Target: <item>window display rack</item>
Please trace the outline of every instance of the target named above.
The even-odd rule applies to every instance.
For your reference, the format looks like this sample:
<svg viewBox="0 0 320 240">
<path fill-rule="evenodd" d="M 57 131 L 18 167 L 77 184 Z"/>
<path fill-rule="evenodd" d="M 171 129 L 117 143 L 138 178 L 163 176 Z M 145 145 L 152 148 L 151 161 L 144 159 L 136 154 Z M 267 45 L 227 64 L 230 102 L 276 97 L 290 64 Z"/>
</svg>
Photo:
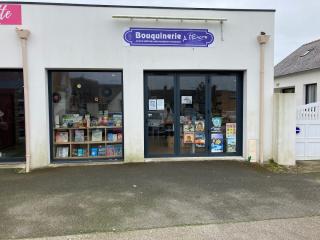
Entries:
<svg viewBox="0 0 320 240">
<path fill-rule="evenodd" d="M 53 144 L 54 146 L 54 159 L 84 159 L 88 158 L 93 159 L 109 159 L 122 158 L 122 154 L 123 148 L 122 144 L 123 140 L 123 136 L 122 127 L 114 126 L 98 126 L 94 127 L 64 128 L 65 127 L 58 128 L 54 128 Z"/>
</svg>

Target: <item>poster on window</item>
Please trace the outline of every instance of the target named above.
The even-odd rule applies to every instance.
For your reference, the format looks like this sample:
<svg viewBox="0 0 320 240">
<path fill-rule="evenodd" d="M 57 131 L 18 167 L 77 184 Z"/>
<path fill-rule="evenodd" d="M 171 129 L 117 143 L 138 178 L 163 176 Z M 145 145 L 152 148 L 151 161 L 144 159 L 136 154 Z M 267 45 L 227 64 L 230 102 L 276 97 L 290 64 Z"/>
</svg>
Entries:
<svg viewBox="0 0 320 240">
<path fill-rule="evenodd" d="M 236 138 L 236 123 L 226 123 L 226 138 Z"/>
<path fill-rule="evenodd" d="M 227 138 L 227 152 L 236 152 L 236 138 Z"/>
<path fill-rule="evenodd" d="M 164 110 L 165 106 L 164 101 L 164 99 L 157 99 L 156 106 L 157 110 Z"/>
<path fill-rule="evenodd" d="M 197 120 L 199 121 L 195 121 L 195 131 L 200 132 L 204 132 L 205 128 L 205 124 L 203 120 Z"/>
<path fill-rule="evenodd" d="M 221 132 L 222 118 L 220 117 L 213 117 L 212 120 L 212 129 L 210 129 L 214 132 Z"/>
<path fill-rule="evenodd" d="M 191 121 L 187 122 L 189 123 L 183 125 L 183 131 L 186 132 L 194 132 L 195 128 Z"/>
<path fill-rule="evenodd" d="M 223 152 L 223 134 L 219 133 L 211 133 L 211 151 L 212 153 Z"/>
<path fill-rule="evenodd" d="M 196 145 L 196 147 L 200 148 L 204 148 L 205 146 L 205 133 L 203 132 L 196 132 L 195 134 L 195 138 L 194 142 Z"/>
<path fill-rule="evenodd" d="M 181 96 L 181 104 L 192 104 L 192 96 Z"/>
<path fill-rule="evenodd" d="M 194 133 L 184 133 L 184 143 L 186 144 L 190 144 L 194 143 Z"/>
<path fill-rule="evenodd" d="M 150 111 L 154 111 L 157 110 L 157 100 L 155 99 L 149 99 L 149 109 Z"/>
</svg>

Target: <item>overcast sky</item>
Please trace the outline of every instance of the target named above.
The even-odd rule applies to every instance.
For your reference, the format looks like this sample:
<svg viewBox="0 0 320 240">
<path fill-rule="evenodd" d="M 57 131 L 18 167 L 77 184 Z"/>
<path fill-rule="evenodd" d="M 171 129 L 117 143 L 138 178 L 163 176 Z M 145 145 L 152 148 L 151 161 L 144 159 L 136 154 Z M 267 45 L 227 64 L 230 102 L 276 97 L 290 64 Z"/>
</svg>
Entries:
<svg viewBox="0 0 320 240">
<path fill-rule="evenodd" d="M 275 29 L 276 33 L 275 40 L 275 64 L 277 63 L 297 48 L 303 44 L 320 38 L 320 0 L 64 0 L 66 1 L 58 0 L 45 0 L 44 2 L 56 2 L 79 3 L 107 4 L 122 5 L 138 5 L 161 6 L 195 7 L 222 8 L 259 8 L 276 9 L 276 24 Z M 42 2 L 40 0 L 34 2 Z"/>
</svg>

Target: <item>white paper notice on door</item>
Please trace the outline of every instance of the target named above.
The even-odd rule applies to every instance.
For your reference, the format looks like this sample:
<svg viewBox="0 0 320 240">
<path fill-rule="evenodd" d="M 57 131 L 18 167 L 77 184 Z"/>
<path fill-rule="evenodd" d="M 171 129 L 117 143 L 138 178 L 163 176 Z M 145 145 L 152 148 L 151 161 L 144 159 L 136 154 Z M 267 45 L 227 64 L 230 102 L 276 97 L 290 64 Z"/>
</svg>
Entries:
<svg viewBox="0 0 320 240">
<path fill-rule="evenodd" d="M 157 99 L 157 107 L 156 105 L 158 111 L 159 110 L 164 110 L 164 106 L 165 108 L 164 104 L 165 105 L 164 103 L 164 99 Z"/>
<path fill-rule="evenodd" d="M 181 96 L 181 104 L 192 104 L 192 96 Z"/>
<path fill-rule="evenodd" d="M 154 111 L 157 110 L 157 100 L 155 99 L 149 99 L 149 109 L 150 111 Z"/>
</svg>

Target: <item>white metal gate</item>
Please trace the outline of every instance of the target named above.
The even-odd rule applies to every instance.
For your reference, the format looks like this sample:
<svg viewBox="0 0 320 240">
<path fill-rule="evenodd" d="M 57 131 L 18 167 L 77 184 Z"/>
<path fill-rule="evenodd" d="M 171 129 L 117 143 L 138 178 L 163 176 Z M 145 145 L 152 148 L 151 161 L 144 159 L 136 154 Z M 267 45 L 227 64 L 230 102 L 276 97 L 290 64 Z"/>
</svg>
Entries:
<svg viewBox="0 0 320 240">
<path fill-rule="evenodd" d="M 297 108 L 297 124 L 296 145 L 296 160 L 320 160 L 320 102 L 304 105 Z"/>
</svg>

